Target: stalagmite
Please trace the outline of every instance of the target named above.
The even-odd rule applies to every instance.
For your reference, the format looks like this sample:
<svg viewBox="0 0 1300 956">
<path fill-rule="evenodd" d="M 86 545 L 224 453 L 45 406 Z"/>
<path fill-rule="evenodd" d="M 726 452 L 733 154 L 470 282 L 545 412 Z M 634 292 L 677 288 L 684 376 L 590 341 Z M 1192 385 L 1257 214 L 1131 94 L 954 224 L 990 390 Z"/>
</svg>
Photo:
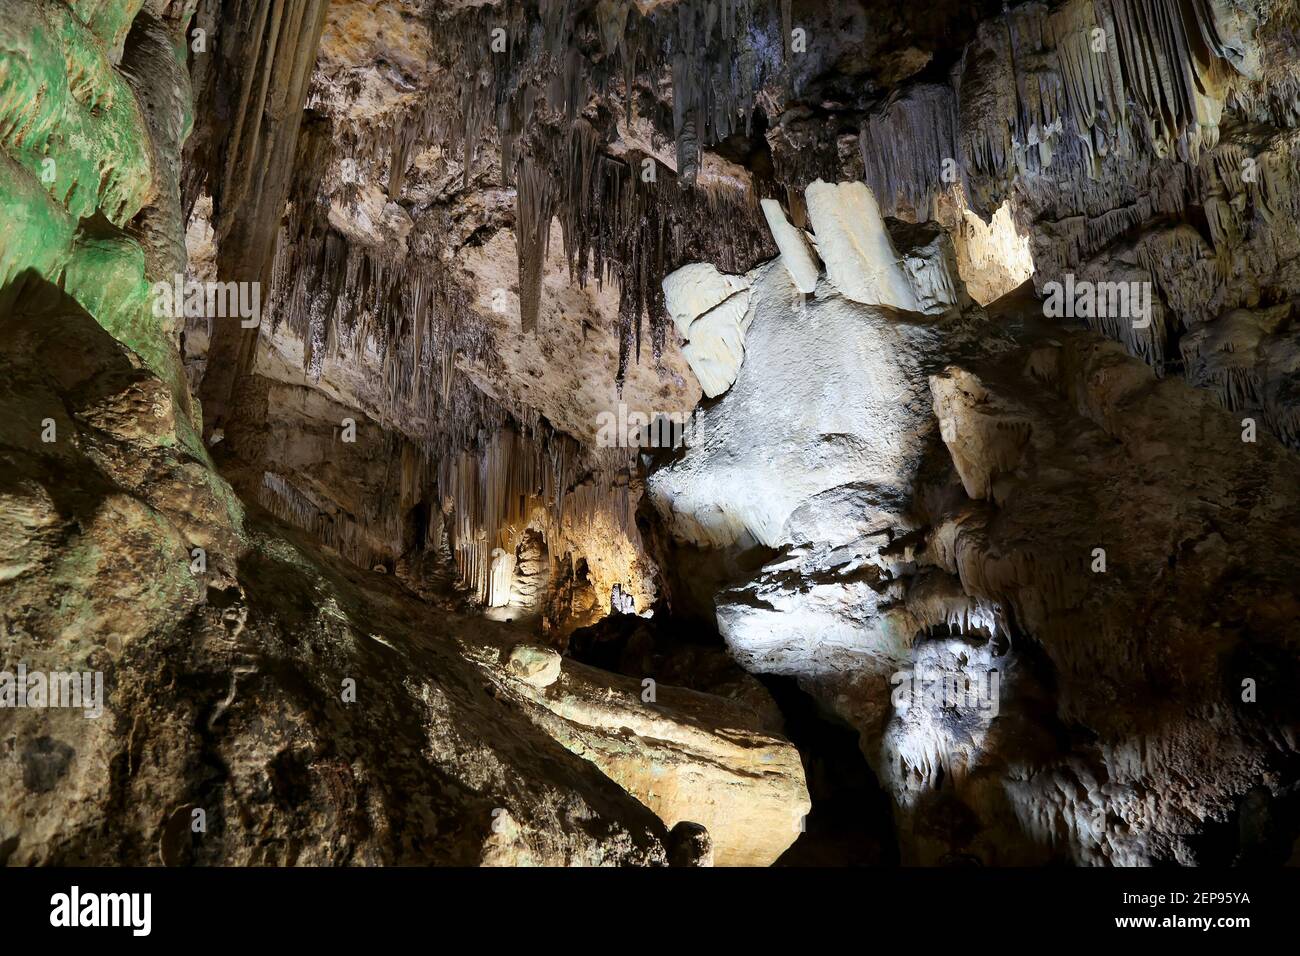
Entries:
<svg viewBox="0 0 1300 956">
<path fill-rule="evenodd" d="M 440 460 L 437 483 L 440 495 L 449 501 L 449 540 L 463 587 L 483 606 L 503 607 L 508 603 L 516 571 L 515 556 L 526 534 L 533 530 L 540 534 L 550 555 L 585 559 L 595 584 L 608 595 L 617 583 L 634 598 L 637 607 L 648 608 L 654 601 L 653 568 L 647 560 L 635 518 L 636 498 L 624 472 L 609 463 L 586 474 L 577 444 L 572 439 L 505 426 L 481 436 L 475 444 Z"/>
<path fill-rule="evenodd" d="M 514 573 L 515 559 L 514 554 L 501 548 L 494 548 L 491 553 L 484 605 L 491 608 L 506 606 L 509 602 Z"/>
</svg>

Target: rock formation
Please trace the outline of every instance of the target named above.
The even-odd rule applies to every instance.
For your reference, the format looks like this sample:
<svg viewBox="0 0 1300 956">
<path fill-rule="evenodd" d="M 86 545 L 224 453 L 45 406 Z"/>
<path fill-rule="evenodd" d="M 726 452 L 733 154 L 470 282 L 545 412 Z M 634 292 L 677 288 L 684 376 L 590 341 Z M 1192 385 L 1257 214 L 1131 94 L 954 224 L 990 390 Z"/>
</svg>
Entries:
<svg viewBox="0 0 1300 956">
<path fill-rule="evenodd" d="M 1134 865 L 1287 862 L 1300 838 L 1298 738 L 1300 447 L 1300 15 L 1292 0 L 1120 0 L 902 5 L 866 0 L 457 0 L 0 0 L 0 765 L 0 861 L 16 864 L 355 864 L 723 866 L 810 862 Z"/>
</svg>

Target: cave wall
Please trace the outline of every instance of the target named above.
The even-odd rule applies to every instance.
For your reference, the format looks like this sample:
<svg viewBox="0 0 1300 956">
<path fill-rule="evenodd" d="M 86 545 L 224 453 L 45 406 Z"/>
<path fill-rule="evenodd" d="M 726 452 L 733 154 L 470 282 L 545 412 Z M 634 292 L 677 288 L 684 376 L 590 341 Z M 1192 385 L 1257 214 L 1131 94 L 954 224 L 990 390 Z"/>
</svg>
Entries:
<svg viewBox="0 0 1300 956">
<path fill-rule="evenodd" d="M 808 807 L 804 768 L 751 676 L 744 708 L 690 667 L 624 649 L 618 666 L 696 688 L 645 700 L 635 681 L 579 662 L 591 626 L 672 630 L 704 608 L 728 654 L 750 673 L 792 679 L 850 733 L 890 801 L 905 862 L 1152 864 L 1286 855 L 1295 833 L 1294 582 L 1297 413 L 1296 6 L 1283 0 L 1071 0 L 1056 4 L 709 3 L 4 0 L 0 29 L 0 297 L 8 370 L 4 539 L 14 556 L 4 577 L 10 655 L 106 670 L 119 706 L 102 724 L 19 715 L 0 843 L 14 861 L 661 863 L 702 823 L 716 863 L 771 863 L 795 840 Z M 155 284 L 176 278 L 257 284 L 263 308 L 257 324 L 158 312 Z M 1048 313 L 1056 285 L 1114 282 L 1150 290 L 1147 314 Z M 924 671 L 970 683 L 999 674 L 995 708 L 898 700 L 896 675 Z M 690 422 L 666 448 L 640 441 L 646 423 L 663 414 Z M 378 704 L 349 710 L 335 688 L 356 673 Z M 216 842 L 184 833 L 192 808 L 220 821 Z M 1249 843 L 1261 816 L 1276 824 L 1278 847 Z M 332 835 L 328 846 L 292 837 L 302 826 Z M 397 722 L 405 747 L 375 744 Z"/>
</svg>

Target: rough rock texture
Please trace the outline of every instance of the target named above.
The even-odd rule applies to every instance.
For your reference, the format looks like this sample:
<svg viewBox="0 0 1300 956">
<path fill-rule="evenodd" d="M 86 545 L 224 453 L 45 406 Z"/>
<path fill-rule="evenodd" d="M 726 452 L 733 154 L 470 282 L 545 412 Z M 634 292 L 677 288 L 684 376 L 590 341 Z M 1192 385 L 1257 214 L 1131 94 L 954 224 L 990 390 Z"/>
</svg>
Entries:
<svg viewBox="0 0 1300 956">
<path fill-rule="evenodd" d="M 1063 759 L 1021 763 L 1008 801 L 1020 825 L 1041 842 L 1068 843 L 1075 860 L 1123 863 L 1205 860 L 1212 851 L 1195 835 L 1204 821 L 1229 819 L 1252 788 L 1284 794 L 1290 780 L 1298 715 L 1284 696 L 1247 694 L 1244 683 L 1263 686 L 1294 679 L 1295 647 L 1287 620 L 1298 598 L 1294 583 L 1273 561 L 1300 545 L 1287 514 L 1293 512 L 1296 462 L 1271 436 L 1244 442 L 1241 422 L 1177 381 L 1159 380 L 1115 346 L 1079 334 L 1041 344 L 1022 364 L 1008 360 L 972 373 L 954 368 L 930 380 L 936 406 L 953 418 L 953 463 L 972 501 L 996 503 L 995 510 L 961 507 L 952 536 L 935 556 L 978 602 L 1001 609 L 1044 652 L 1055 674 L 1056 716 L 1064 725 L 1089 727 L 1096 737 Z M 969 481 L 960 458 L 985 462 L 979 481 Z M 1153 700 L 1141 689 L 1151 683 L 1166 690 Z M 1011 412 L 995 422 L 989 410 L 1002 404 Z M 1083 499 L 1088 507 L 1067 510 L 1063 503 Z M 1142 796 L 1158 792 L 1158 807 Z"/>
<path fill-rule="evenodd" d="M 0 791 L 0 841 L 12 863 L 251 863 L 662 864 L 666 831 L 629 793 L 671 823 L 684 818 L 712 823 L 720 863 L 770 863 L 793 839 L 808 802 L 798 755 L 788 743 L 755 727 L 751 713 L 720 697 L 664 687 L 648 708 L 628 680 L 571 664 L 557 693 L 541 690 L 560 677 L 560 657 L 550 649 L 513 650 L 507 672 L 473 663 L 496 659 L 506 634 L 499 626 L 434 611 L 391 582 L 321 555 L 316 546 L 261 517 L 247 517 L 222 480 L 168 440 L 175 423 L 166 388 L 57 290 L 25 295 L 4 322 L 6 406 L 15 412 L 1 437 L 7 478 L 0 538 L 4 543 L 5 656 L 36 670 L 98 670 L 105 676 L 104 715 L 92 719 L 77 711 L 3 710 L 7 785 Z M 40 441 L 39 415 L 56 410 L 57 442 Z M 194 566 L 192 547 L 205 548 L 203 569 Z M 194 811 L 203 811 L 203 830 L 192 829 Z M 559 719 L 524 706 L 539 701 Z"/>
<path fill-rule="evenodd" d="M 544 688 L 555 682 L 561 674 L 561 656 L 553 649 L 521 645 L 511 650 L 506 667 L 510 674 L 530 685 L 539 688 Z"/>
<path fill-rule="evenodd" d="M 166 440 L 174 424 L 166 390 L 84 314 L 51 289 L 47 302 L 5 317 L 6 407 L 14 410 L 5 433 L 5 659 L 45 671 L 94 670 L 104 673 L 104 716 L 88 719 L 78 710 L 4 710 L 5 772 L 0 811 L 6 855 L 12 863 L 609 863 L 662 861 L 664 830 L 608 781 L 484 691 L 484 678 L 438 634 L 435 615 L 393 586 L 383 587 L 244 516 L 222 481 Z M 59 441 L 41 443 L 37 414 L 67 408 L 58 415 Z M 191 547 L 206 549 L 206 571 L 192 572 Z M 510 815 L 509 829 L 493 826 L 498 807 Z M 205 833 L 191 829 L 195 809 L 204 811 Z"/>
<path fill-rule="evenodd" d="M 777 263 L 759 269 L 753 281 L 748 356 L 727 399 L 698 416 L 684 458 L 650 477 L 652 497 L 674 534 L 695 544 L 716 546 L 756 543 L 770 547 L 851 538 L 873 524 L 875 509 L 899 509 L 923 448 L 922 438 L 932 427 L 922 370 L 943 362 L 945 353 L 982 333 L 976 321 L 955 312 L 949 317 L 903 316 L 880 303 L 865 305 L 840 295 L 828 277 L 808 302 L 794 287 L 788 272 Z M 911 296 L 899 255 L 894 265 Z"/>
<path fill-rule="evenodd" d="M 1300 409 L 1299 16 L 1293 0 L 1102 0 L 897 4 L 868 0 L 483 0 L 0 0 L 0 429 L 2 664 L 99 668 L 108 680 L 104 716 L 0 707 L 0 858 L 13 862 L 872 863 L 1280 862 L 1300 836 L 1296 743 L 1295 530 Z M 256 329 L 211 311 L 156 310 L 158 281 L 253 284 L 262 307 Z"/>
<path fill-rule="evenodd" d="M 192 406 L 174 347 L 175 317 L 151 314 L 150 284 L 168 277 L 179 253 L 182 218 L 176 194 L 180 143 L 189 128 L 188 84 L 170 39 L 175 26 L 158 22 L 149 12 L 141 13 L 131 44 L 124 43 L 140 3 L 105 3 L 87 23 L 72 5 L 55 0 L 7 0 L 0 24 L 0 194 L 7 229 L 0 250 L 0 305 L 18 295 L 27 279 L 38 276 L 61 286 L 115 336 L 130 346 L 168 384 L 179 407 L 182 439 L 191 443 L 197 412 Z"/>
<path fill-rule="evenodd" d="M 827 296 L 791 312 L 781 270 L 758 283 L 746 363 L 732 392 L 702 416 L 683 459 L 651 477 L 652 493 L 678 535 L 717 547 L 753 539 L 782 550 L 753 577 L 718 594 L 717 621 L 733 655 L 754 672 L 793 676 L 859 729 L 862 749 L 896 802 L 904 858 L 927 863 L 971 857 L 990 863 L 1203 861 L 1213 858 L 1205 821 L 1230 821 L 1244 795 L 1259 787 L 1283 801 L 1291 780 L 1298 717 L 1282 689 L 1295 674 L 1295 643 L 1287 624 L 1300 595 L 1274 558 L 1300 546 L 1284 515 L 1294 511 L 1296 461 L 1270 437 L 1243 444 L 1241 424 L 1180 382 L 1158 379 L 1119 348 L 1077 331 L 1037 336 L 1017 345 L 987 325 L 977 341 L 969 318 L 929 325 Z M 1000 682 L 989 698 L 893 700 L 901 671 L 960 679 L 964 694 Z M 758 407 L 788 409 L 758 441 L 738 428 Z M 1242 701 L 1245 679 L 1272 686 L 1271 703 Z M 850 328 L 865 342 L 826 357 L 823 329 L 851 344 Z M 809 383 L 813 366 L 832 387 L 822 403 Z M 827 463 L 818 453 L 830 442 L 842 450 Z M 1105 570 L 1096 572 L 1096 548 L 1105 548 Z"/>
<path fill-rule="evenodd" d="M 767 866 L 794 842 L 810 806 L 799 754 L 787 740 L 756 726 L 750 709 L 710 694 L 617 676 L 568 660 L 556 677 L 545 684 L 520 672 L 517 647 L 509 652 L 505 680 L 536 705 L 531 712 L 537 723 L 572 752 L 585 758 L 653 811 L 669 829 L 684 821 L 702 824 L 710 835 L 714 862 L 718 865 Z"/>
<path fill-rule="evenodd" d="M 1247 5 L 1228 0 L 1186 4 L 1170 0 L 1073 0 L 1050 9 L 1044 4 L 1022 4 L 984 23 L 951 72 L 951 84 L 904 87 L 864 124 L 862 145 L 867 183 L 895 201 L 884 210 L 924 220 L 933 214 L 945 189 L 958 210 L 966 203 L 985 221 L 1006 207 L 1031 243 L 1037 289 L 1072 275 L 1105 281 L 1141 281 L 1153 286 L 1158 315 L 1150 328 L 1134 329 L 1123 317 L 1088 315 L 1089 324 L 1153 366 L 1158 374 L 1182 372 L 1191 383 L 1213 388 L 1227 407 L 1256 413 L 1286 442 L 1295 445 L 1293 364 L 1287 359 L 1259 362 L 1248 374 L 1210 374 L 1180 340 L 1224 321 L 1217 337 L 1230 338 L 1235 310 L 1280 304 L 1300 292 L 1294 268 L 1300 241 L 1294 214 L 1295 171 L 1296 6 L 1286 1 Z M 1286 355 L 1291 348 L 1290 322 L 1275 330 L 1270 348 Z M 1252 351 L 1250 334 L 1237 345 Z"/>
<path fill-rule="evenodd" d="M 716 819 L 728 860 L 770 862 L 794 837 L 808 802 L 798 755 L 748 710 L 717 696 L 662 688 L 685 707 L 653 705 L 640 733 L 621 721 L 583 725 L 577 754 L 568 722 L 524 712 L 533 683 L 499 680 L 480 665 L 511 629 L 434 609 L 411 594 L 430 582 L 374 573 L 405 568 L 411 539 L 435 552 L 449 541 L 469 585 L 501 586 L 475 569 L 489 553 L 475 526 L 515 537 L 517 516 L 554 509 L 541 523 L 568 561 L 576 549 L 599 588 L 629 607 L 651 604 L 641 582 L 621 577 L 640 560 L 626 477 L 596 487 L 571 471 L 579 454 L 532 418 L 527 440 L 499 416 L 494 435 L 478 438 L 483 457 L 441 462 L 450 503 L 430 501 L 428 446 L 368 422 L 347 380 L 328 390 L 285 374 L 249 374 L 264 357 L 249 351 L 225 385 L 211 375 L 249 342 L 218 319 L 192 324 L 196 379 L 218 390 L 212 442 L 246 500 L 241 503 L 199 443 L 172 323 L 151 311 L 146 282 L 183 269 L 178 156 L 189 122 L 183 76 L 167 87 L 192 10 L 105 4 L 87 25 L 78 6 L 47 3 L 19 7 L 22 16 L 6 20 L 3 68 L 7 179 L 0 193 L 23 227 L 3 237 L 4 434 L 3 588 L 5 658 L 33 671 L 89 671 L 103 677 L 103 714 L 5 702 L 0 841 L 6 863 L 255 863 L 664 864 L 667 829 L 629 790 L 673 819 Z M 275 11 L 306 30 L 284 57 L 239 64 L 255 77 L 284 79 L 269 130 L 253 115 L 230 130 L 206 130 L 199 151 L 246 134 L 265 146 L 213 195 L 216 277 L 257 277 L 288 181 L 298 120 L 293 104 L 316 53 L 310 24 L 323 4 Z M 22 84 L 62 79 L 63 54 L 43 30 L 54 23 L 88 65 L 69 99 L 30 97 Z M 76 110 L 93 98 L 98 192 L 78 192 Z M 556 672 L 556 652 L 543 648 L 524 676 L 543 687 Z M 249 505 L 262 496 L 311 534 L 292 533 Z M 584 696 L 607 701 L 620 680 L 592 672 Z M 224 29 L 280 28 L 243 8 Z M 614 754 L 621 787 L 582 756 Z M 615 535 L 600 526 L 603 503 L 621 494 Z M 656 772 L 666 741 L 676 744 L 666 793 Z M 253 177 L 257 217 L 240 212 L 246 174 Z M 248 239 L 242 263 L 230 266 L 231 235 Z M 381 504 L 391 481 L 406 513 Z M 62 172 L 42 180 L 45 152 Z M 262 466 L 277 457 L 294 480 Z M 25 115 L 33 102 L 53 112 L 47 117 Z M 629 549 L 608 569 L 598 557 Z M 730 760 L 730 783 L 711 788 Z M 213 274 L 200 258 L 190 276 Z M 350 381 L 372 389 L 363 368 Z M 755 805 L 742 799 L 761 778 Z"/>
</svg>

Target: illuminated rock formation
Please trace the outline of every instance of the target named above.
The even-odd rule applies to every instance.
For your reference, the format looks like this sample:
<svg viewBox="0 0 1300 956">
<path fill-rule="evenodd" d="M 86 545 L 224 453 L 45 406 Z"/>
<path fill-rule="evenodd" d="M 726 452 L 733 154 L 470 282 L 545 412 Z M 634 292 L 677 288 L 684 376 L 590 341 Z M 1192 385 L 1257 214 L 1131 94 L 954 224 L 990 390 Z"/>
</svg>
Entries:
<svg viewBox="0 0 1300 956">
<path fill-rule="evenodd" d="M 1292 0 L 1082 0 L 916 4 L 787 0 L 0 0 L 0 630 L 8 666 L 102 675 L 103 715 L 9 706 L 0 677 L 0 863 L 769 865 L 775 863 L 1169 864 L 1282 862 L 1297 844 L 1297 478 L 1300 474 L 1300 15 Z"/>
<path fill-rule="evenodd" d="M 760 727 L 746 708 L 712 695 L 613 675 L 576 663 L 551 660 L 557 676 L 538 679 L 520 668 L 521 649 L 509 652 L 505 673 L 524 685 L 541 727 L 570 750 L 588 760 L 656 814 L 670 829 L 682 821 L 700 823 L 710 834 L 715 865 L 767 866 L 795 841 L 809 806 L 799 754 L 790 743 Z"/>
</svg>

